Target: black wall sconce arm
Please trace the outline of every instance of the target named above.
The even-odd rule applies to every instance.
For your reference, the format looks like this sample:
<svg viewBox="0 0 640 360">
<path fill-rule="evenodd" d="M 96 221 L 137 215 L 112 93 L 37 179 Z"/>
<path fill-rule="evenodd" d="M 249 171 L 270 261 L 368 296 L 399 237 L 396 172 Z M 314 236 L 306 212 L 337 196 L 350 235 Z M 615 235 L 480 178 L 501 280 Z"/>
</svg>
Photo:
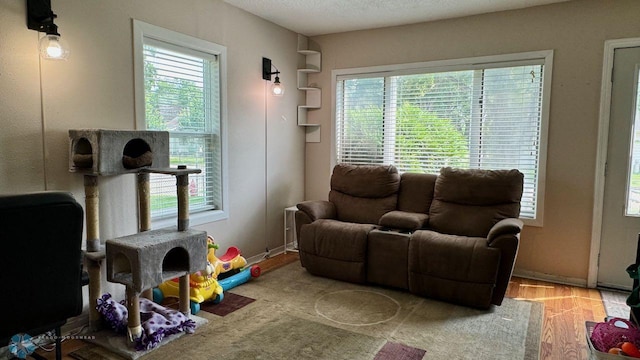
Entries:
<svg viewBox="0 0 640 360">
<path fill-rule="evenodd" d="M 262 78 L 265 80 L 271 81 L 271 75 L 275 74 L 277 76 L 280 72 L 276 69 L 275 73 L 271 71 L 272 67 L 273 67 L 272 62 L 270 59 L 263 57 L 262 64 Z"/>
<path fill-rule="evenodd" d="M 50 35 L 60 35 L 57 30 L 58 26 L 54 24 L 54 20 L 57 16 L 51 9 L 51 0 L 27 0 L 27 24 L 28 28 L 39 32 L 43 32 Z"/>
<path fill-rule="evenodd" d="M 271 75 L 275 74 L 276 76 L 271 88 L 271 93 L 275 96 L 282 96 L 284 93 L 284 86 L 280 82 L 279 75 L 280 73 L 278 69 L 273 65 L 271 60 L 267 58 L 263 57 L 262 64 L 262 77 L 264 80 L 271 81 Z M 271 71 L 272 67 L 277 71 Z"/>
</svg>

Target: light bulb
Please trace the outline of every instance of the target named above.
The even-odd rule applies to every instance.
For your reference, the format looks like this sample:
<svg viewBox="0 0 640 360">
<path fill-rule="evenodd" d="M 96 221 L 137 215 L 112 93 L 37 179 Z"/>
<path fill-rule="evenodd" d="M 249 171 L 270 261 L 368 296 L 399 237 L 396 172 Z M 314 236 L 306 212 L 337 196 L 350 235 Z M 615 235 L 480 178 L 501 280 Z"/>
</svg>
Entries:
<svg viewBox="0 0 640 360">
<path fill-rule="evenodd" d="M 66 60 L 69 54 L 69 50 L 64 41 L 60 37 L 59 35 L 48 34 L 40 39 L 39 43 L 39 47 L 40 53 L 42 58 L 46 59 L 57 60 Z"/>
<path fill-rule="evenodd" d="M 63 51 L 60 46 L 59 43 L 55 42 L 50 42 L 48 48 L 47 46 L 46 52 L 48 57 L 57 58 L 58 58 L 62 55 Z"/>
<path fill-rule="evenodd" d="M 285 90 L 279 80 L 279 76 L 278 78 L 277 75 L 271 89 L 273 95 L 276 96 L 281 96 L 283 95 Z"/>
</svg>

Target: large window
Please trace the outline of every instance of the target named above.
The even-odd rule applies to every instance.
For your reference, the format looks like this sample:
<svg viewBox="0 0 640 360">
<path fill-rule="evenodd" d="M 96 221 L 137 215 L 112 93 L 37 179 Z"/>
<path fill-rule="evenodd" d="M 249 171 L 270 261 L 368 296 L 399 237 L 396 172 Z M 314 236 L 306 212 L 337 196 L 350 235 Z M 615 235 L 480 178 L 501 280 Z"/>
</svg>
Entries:
<svg viewBox="0 0 640 360">
<path fill-rule="evenodd" d="M 440 168 L 447 166 L 465 168 L 494 169 L 518 169 L 526 176 L 520 216 L 530 224 L 541 225 L 544 182 L 545 151 L 551 59 L 552 52 L 537 52 L 496 57 L 390 67 L 340 70 L 334 72 L 336 88 L 335 111 L 336 162 L 355 164 L 393 164 L 402 172 L 439 173 Z"/>
<path fill-rule="evenodd" d="M 136 100 L 138 128 L 153 130 L 168 131 L 170 135 L 170 166 L 186 165 L 190 168 L 201 169 L 202 173 L 189 175 L 190 213 L 196 215 L 196 223 L 209 221 L 224 217 L 226 187 L 224 181 L 225 170 L 224 137 L 224 66 L 226 49 L 221 46 L 134 20 L 134 35 L 136 51 Z M 172 175 L 150 174 L 152 220 L 156 223 L 168 218 L 174 223 L 177 212 L 176 182 Z"/>
</svg>

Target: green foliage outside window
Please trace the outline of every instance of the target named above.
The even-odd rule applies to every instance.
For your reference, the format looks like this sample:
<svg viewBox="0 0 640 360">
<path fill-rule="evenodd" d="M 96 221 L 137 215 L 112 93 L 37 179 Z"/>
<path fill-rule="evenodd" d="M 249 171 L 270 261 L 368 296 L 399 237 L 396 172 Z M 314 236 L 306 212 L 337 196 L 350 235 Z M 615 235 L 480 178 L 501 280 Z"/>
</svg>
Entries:
<svg viewBox="0 0 640 360">
<path fill-rule="evenodd" d="M 163 71 L 158 69 L 153 61 L 144 61 L 144 76 L 145 111 L 147 130 L 170 131 L 170 164 L 173 168 L 179 165 L 186 165 L 190 168 L 198 168 L 202 169 L 205 162 L 205 141 L 202 136 L 193 136 L 202 133 L 205 129 L 205 89 L 200 82 L 186 78 L 178 78 L 174 76 L 163 76 Z M 164 213 L 165 210 L 171 210 L 177 208 L 177 196 L 169 191 L 152 192 L 151 197 L 152 212 Z M 206 200 L 201 191 L 190 190 L 190 208 L 206 205 Z M 148 46 L 145 49 L 149 58 L 155 58 L 158 54 L 154 47 Z M 191 59 L 200 67 L 200 74 L 203 73 L 204 60 Z M 169 183 L 174 182 L 166 176 L 158 175 L 159 179 L 167 177 Z"/>
<path fill-rule="evenodd" d="M 468 140 L 454 125 L 450 119 L 439 117 L 408 103 L 404 103 L 399 109 L 397 117 L 395 147 L 395 162 L 404 165 L 403 171 L 431 173 L 438 173 L 441 167 L 447 166 L 456 167 L 465 167 L 469 162 Z"/>
</svg>

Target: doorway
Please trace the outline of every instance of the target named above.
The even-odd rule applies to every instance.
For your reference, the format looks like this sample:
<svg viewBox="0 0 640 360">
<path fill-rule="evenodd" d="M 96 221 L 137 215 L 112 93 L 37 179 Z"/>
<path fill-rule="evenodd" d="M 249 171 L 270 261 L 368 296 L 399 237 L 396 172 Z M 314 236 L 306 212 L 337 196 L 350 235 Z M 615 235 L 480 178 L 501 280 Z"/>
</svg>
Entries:
<svg viewBox="0 0 640 360">
<path fill-rule="evenodd" d="M 601 182 L 601 188 L 596 186 L 596 204 L 594 214 L 594 240 L 600 241 L 592 241 L 592 254 L 589 277 L 589 285 L 616 289 L 631 290 L 632 282 L 625 270 L 628 265 L 635 262 L 638 236 L 640 232 L 640 106 L 639 92 L 640 76 L 640 40 L 634 47 L 627 44 L 609 44 L 609 61 L 605 58 L 605 66 L 608 61 L 612 71 L 608 76 L 603 76 L 603 87 L 603 95 L 608 95 L 608 103 L 603 98 L 601 117 L 601 136 L 599 144 L 599 159 L 604 158 L 604 168 L 599 164 L 599 171 L 602 171 L 602 179 L 596 178 L 596 185 Z M 598 225 L 597 215 L 598 195 L 601 195 L 601 214 Z M 602 142 L 603 131 L 607 134 L 605 146 Z M 593 271 L 594 253 L 595 251 L 595 282 Z M 601 148 L 606 149 L 605 156 L 601 156 Z M 604 93 L 605 85 L 609 86 L 608 93 Z M 603 125 L 603 116 L 609 122 Z M 607 56 L 607 50 L 605 45 L 605 57 Z"/>
</svg>

